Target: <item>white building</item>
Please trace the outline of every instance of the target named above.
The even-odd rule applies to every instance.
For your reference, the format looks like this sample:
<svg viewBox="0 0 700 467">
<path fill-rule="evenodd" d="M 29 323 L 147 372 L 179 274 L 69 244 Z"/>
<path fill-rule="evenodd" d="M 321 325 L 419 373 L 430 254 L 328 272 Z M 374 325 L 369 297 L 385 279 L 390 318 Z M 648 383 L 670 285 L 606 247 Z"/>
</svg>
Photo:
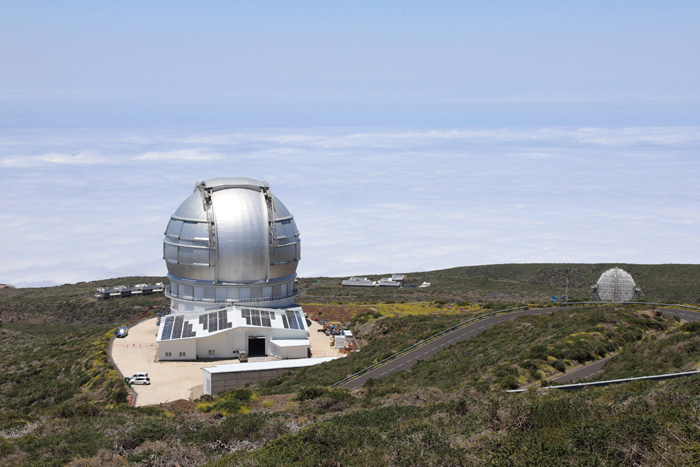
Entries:
<svg viewBox="0 0 700 467">
<path fill-rule="evenodd" d="M 232 306 L 201 313 L 180 313 L 166 316 L 162 321 L 157 337 L 159 360 L 221 359 L 232 358 L 235 352 L 244 351 L 251 356 L 273 355 L 282 358 L 307 358 L 309 349 L 308 328 L 302 312 L 297 309 L 267 309 Z"/>
<path fill-rule="evenodd" d="M 308 327 L 301 308 L 294 305 L 296 269 L 300 258 L 300 237 L 293 217 L 287 209 L 271 192 L 267 183 L 247 178 L 217 178 L 196 184 L 194 191 L 172 215 L 165 232 L 164 253 L 170 284 L 166 294 L 171 300 L 171 314 L 161 320 L 157 339 L 159 360 L 189 360 L 199 358 L 231 358 L 237 351 L 246 351 L 249 356 L 273 355 L 282 358 L 304 358 L 309 352 Z"/>
</svg>

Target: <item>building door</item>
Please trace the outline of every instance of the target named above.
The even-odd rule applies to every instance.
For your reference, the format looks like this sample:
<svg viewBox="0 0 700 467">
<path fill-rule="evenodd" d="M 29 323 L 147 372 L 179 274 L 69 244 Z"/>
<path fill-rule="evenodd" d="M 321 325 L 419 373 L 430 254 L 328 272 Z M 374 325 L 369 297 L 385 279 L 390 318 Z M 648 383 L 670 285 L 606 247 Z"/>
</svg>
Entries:
<svg viewBox="0 0 700 467">
<path fill-rule="evenodd" d="M 248 353 L 249 357 L 258 357 L 265 356 L 265 337 L 249 337 L 248 342 Z"/>
</svg>

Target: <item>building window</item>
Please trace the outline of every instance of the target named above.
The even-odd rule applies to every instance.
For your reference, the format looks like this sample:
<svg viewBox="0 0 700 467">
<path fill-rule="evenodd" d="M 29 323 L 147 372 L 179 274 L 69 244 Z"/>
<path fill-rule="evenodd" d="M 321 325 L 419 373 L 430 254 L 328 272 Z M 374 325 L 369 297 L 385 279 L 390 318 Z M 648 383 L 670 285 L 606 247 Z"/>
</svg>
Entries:
<svg viewBox="0 0 700 467">
<path fill-rule="evenodd" d="M 182 357 L 186 356 L 186 352 L 179 352 L 179 356 Z"/>
<path fill-rule="evenodd" d="M 215 350 L 209 350 L 208 353 L 209 356 L 214 356 L 215 354 Z"/>
<path fill-rule="evenodd" d="M 171 357 L 172 355 L 172 353 L 170 352 L 165 352 L 165 357 Z"/>
</svg>

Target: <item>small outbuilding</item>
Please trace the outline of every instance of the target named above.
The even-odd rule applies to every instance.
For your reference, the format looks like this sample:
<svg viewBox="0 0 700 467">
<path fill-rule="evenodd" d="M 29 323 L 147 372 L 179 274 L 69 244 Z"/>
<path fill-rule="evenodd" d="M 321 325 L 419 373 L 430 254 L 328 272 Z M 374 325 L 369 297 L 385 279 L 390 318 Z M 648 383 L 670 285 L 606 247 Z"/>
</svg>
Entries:
<svg viewBox="0 0 700 467">
<path fill-rule="evenodd" d="M 215 395 L 221 392 L 244 386 L 250 383 L 254 383 L 280 375 L 292 369 L 320 364 L 336 359 L 338 357 L 325 357 L 321 358 L 312 358 L 263 362 L 238 363 L 219 365 L 213 367 L 203 368 L 203 394 Z"/>
<path fill-rule="evenodd" d="M 350 278 L 342 281 L 341 284 L 342 286 L 361 287 L 374 287 L 377 283 L 365 277 L 350 277 Z"/>
</svg>

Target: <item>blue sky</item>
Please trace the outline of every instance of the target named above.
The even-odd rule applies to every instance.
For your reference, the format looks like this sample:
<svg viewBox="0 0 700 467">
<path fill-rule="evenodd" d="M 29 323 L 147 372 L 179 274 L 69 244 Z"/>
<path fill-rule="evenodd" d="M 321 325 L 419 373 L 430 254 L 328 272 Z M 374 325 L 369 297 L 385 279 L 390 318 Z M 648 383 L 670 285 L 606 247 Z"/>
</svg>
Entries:
<svg viewBox="0 0 700 467">
<path fill-rule="evenodd" d="M 200 180 L 223 175 L 264 178 L 295 215 L 302 235 L 303 255 L 299 273 L 306 276 L 407 272 L 463 265 L 516 262 L 581 262 L 698 263 L 700 250 L 697 246 L 700 150 L 700 5 L 695 2 L 468 2 L 299 2 L 132 2 L 25 2 L 0 5 L 0 179 L 5 193 L 0 200 L 0 240 L 6 247 L 0 258 L 0 284 L 45 285 L 127 275 L 164 274 L 160 241 L 170 214 Z"/>
</svg>

